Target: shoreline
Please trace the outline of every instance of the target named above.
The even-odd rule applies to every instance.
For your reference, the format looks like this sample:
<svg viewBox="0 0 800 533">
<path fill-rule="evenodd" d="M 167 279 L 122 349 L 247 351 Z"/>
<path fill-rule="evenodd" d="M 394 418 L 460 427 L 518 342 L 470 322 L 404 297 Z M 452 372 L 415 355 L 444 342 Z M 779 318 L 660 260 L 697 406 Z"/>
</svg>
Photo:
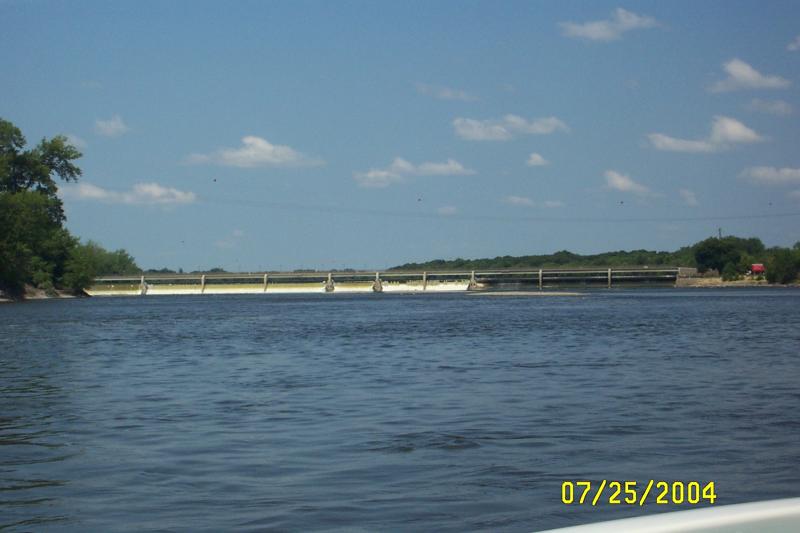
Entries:
<svg viewBox="0 0 800 533">
<path fill-rule="evenodd" d="M 55 289 L 56 295 L 48 295 L 45 291 L 26 284 L 23 291 L 17 295 L 12 294 L 5 290 L 0 288 L 0 304 L 4 304 L 19 303 L 28 301 L 71 299 L 87 297 L 89 295 L 75 295 L 70 291 Z"/>
<path fill-rule="evenodd" d="M 678 278 L 674 286 L 662 288 L 691 289 L 744 288 L 800 288 L 800 281 L 788 284 L 771 284 L 764 280 L 746 280 L 724 281 L 719 277 L 708 277 L 706 278 Z M 88 294 L 76 295 L 69 291 L 63 290 L 56 290 L 56 294 L 47 294 L 44 290 L 26 285 L 23 292 L 17 295 L 10 294 L 7 290 L 0 289 L 0 304 L 18 303 L 28 301 L 53 300 L 86 298 L 93 297 Z M 512 290 L 498 291 L 487 290 L 457 291 L 452 292 L 463 292 L 470 295 L 499 296 L 576 296 L 585 294 L 574 291 L 577 287 L 565 287 L 565 292 L 557 289 L 551 289 L 547 291 Z M 640 287 L 624 287 L 634 289 Z"/>
<path fill-rule="evenodd" d="M 695 278 L 682 278 L 678 277 L 675 288 L 750 288 L 758 287 L 760 288 L 783 287 L 800 287 L 800 282 L 796 282 L 788 284 L 769 283 L 765 280 L 755 280 L 747 279 L 728 281 L 723 281 L 721 277 Z"/>
</svg>

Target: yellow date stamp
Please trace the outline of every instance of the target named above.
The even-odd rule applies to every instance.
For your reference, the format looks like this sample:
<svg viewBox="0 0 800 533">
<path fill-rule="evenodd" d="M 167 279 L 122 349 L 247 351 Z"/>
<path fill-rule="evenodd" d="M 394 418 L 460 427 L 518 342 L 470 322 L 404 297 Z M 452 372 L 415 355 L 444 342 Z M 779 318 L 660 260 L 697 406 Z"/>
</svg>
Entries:
<svg viewBox="0 0 800 533">
<path fill-rule="evenodd" d="M 714 504 L 717 497 L 714 481 L 667 481 L 650 479 L 645 483 L 640 483 L 636 481 L 614 481 L 605 479 L 600 481 L 578 480 L 561 482 L 561 502 L 566 505 L 590 505 L 595 506 L 599 504 L 622 505 L 635 505 L 642 506 L 648 503 L 654 503 L 658 505 L 697 505 L 703 503 Z"/>
</svg>

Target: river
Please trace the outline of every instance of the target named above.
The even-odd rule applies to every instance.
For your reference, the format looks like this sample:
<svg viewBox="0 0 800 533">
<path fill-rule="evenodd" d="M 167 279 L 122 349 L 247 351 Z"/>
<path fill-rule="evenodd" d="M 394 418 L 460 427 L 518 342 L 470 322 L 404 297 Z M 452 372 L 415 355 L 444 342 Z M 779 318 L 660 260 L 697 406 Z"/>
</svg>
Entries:
<svg viewBox="0 0 800 533">
<path fill-rule="evenodd" d="M 560 496 L 564 480 L 695 480 L 716 482 L 717 505 L 800 495 L 800 289 L 643 289 L 591 291 L 576 297 L 492 297 L 463 294 L 411 295 L 208 296 L 105 298 L 0 305 L 0 528 L 16 531 L 256 531 L 268 530 L 431 531 L 529 531 L 692 507 L 687 505 L 564 505 Z"/>
</svg>

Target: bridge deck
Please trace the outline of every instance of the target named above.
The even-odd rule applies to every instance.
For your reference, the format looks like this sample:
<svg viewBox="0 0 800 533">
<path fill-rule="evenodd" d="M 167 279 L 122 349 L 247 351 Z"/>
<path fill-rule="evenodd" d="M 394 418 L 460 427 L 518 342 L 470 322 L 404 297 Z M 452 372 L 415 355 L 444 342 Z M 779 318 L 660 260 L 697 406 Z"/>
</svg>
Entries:
<svg viewBox="0 0 800 533">
<path fill-rule="evenodd" d="M 563 286 L 604 286 L 609 288 L 626 284 L 676 284 L 680 269 L 671 267 L 653 268 L 592 268 L 570 269 L 503 269 L 476 271 L 394 271 L 276 272 L 242 273 L 147 274 L 136 276 L 105 276 L 96 278 L 86 292 L 91 295 L 202 294 L 247 293 L 385 292 L 447 292 L 490 289 L 494 287 L 535 287 L 539 289 Z"/>
</svg>

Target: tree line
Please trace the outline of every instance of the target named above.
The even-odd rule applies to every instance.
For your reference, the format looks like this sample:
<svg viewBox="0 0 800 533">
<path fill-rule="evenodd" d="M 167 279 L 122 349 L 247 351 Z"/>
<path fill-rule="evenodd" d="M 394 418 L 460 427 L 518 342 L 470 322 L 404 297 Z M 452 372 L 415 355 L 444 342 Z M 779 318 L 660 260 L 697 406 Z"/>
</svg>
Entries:
<svg viewBox="0 0 800 533">
<path fill-rule="evenodd" d="M 419 263 L 408 263 L 389 269 L 403 271 L 471 270 L 514 269 L 616 267 L 650 267 L 667 266 L 697 268 L 700 273 L 715 271 L 726 280 L 739 279 L 748 272 L 752 264 L 765 263 L 767 280 L 771 283 L 789 283 L 797 279 L 800 268 L 800 241 L 791 248 L 773 247 L 767 248 L 759 238 L 712 237 L 673 252 L 664 252 L 644 250 L 605 252 L 598 254 L 581 255 L 564 250 L 552 254 L 517 256 L 500 256 L 493 258 L 444 260 L 440 259 Z"/>
<path fill-rule="evenodd" d="M 22 294 L 26 283 L 53 293 L 57 287 L 79 292 L 99 274 L 128 274 L 141 272 L 133 258 L 124 250 L 109 251 L 91 241 L 83 243 L 64 227 L 65 217 L 62 200 L 57 196 L 58 187 L 55 178 L 74 183 L 82 174 L 81 169 L 73 163 L 83 155 L 61 135 L 48 139 L 44 138 L 35 146 L 26 149 L 27 142 L 21 131 L 11 122 L 0 118 L 0 288 L 12 294 Z"/>
<path fill-rule="evenodd" d="M 142 272 L 133 258 L 124 250 L 109 251 L 91 241 L 83 243 L 64 227 L 65 217 L 62 200 L 58 197 L 56 177 L 66 182 L 76 182 L 83 173 L 73 162 L 83 155 L 61 135 L 43 139 L 35 146 L 26 149 L 27 142 L 21 131 L 12 123 L 0 117 L 0 289 L 19 295 L 27 283 L 51 293 L 60 288 L 80 292 L 98 275 L 136 275 Z M 566 250 L 544 255 L 507 256 L 479 259 L 434 260 L 421 263 L 408 263 L 389 270 L 484 270 L 488 269 L 653 266 L 671 266 L 694 267 L 700 272 L 716 271 L 725 279 L 735 279 L 745 274 L 753 263 L 765 263 L 768 282 L 788 283 L 796 280 L 800 269 L 800 242 L 789 248 L 775 247 L 767 248 L 759 238 L 711 237 L 673 252 L 641 250 L 609 252 L 589 255 L 576 254 Z M 173 273 L 168 268 L 146 272 Z M 219 267 L 207 272 L 226 272 Z"/>
</svg>

